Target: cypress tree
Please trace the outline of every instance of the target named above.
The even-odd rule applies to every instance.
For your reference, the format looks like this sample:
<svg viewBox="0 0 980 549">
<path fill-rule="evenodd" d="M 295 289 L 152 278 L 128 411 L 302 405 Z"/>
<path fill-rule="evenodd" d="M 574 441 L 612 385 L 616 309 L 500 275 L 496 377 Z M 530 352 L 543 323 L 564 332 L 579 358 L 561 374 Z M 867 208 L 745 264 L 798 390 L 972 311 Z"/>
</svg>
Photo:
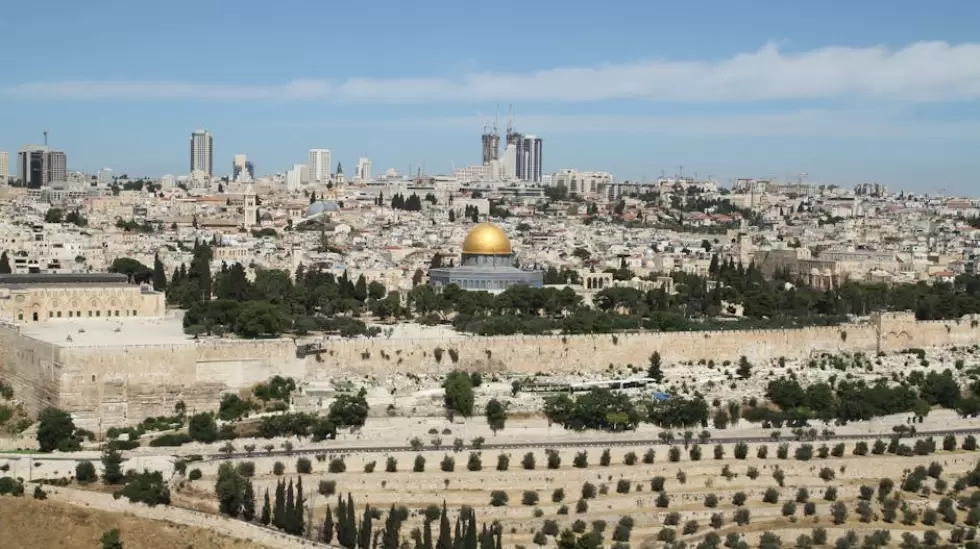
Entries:
<svg viewBox="0 0 980 549">
<path fill-rule="evenodd" d="M 242 516 L 246 522 L 252 522 L 255 517 L 255 497 L 253 485 L 250 479 L 246 483 L 243 499 Z"/>
<path fill-rule="evenodd" d="M 368 503 L 365 507 L 364 514 L 360 525 L 360 529 L 358 537 L 358 549 L 371 549 L 372 545 L 372 518 L 370 505 Z"/>
<path fill-rule="evenodd" d="M 284 525 L 284 516 L 285 488 L 283 483 L 280 479 L 277 484 L 275 495 L 275 500 L 272 524 L 277 528 L 282 529 Z"/>
<path fill-rule="evenodd" d="M 498 524 L 495 528 L 495 549 L 502 549 L 502 526 Z"/>
<path fill-rule="evenodd" d="M 434 549 L 433 544 L 431 524 L 430 520 L 425 520 L 423 525 L 422 542 L 422 549 Z"/>
<path fill-rule="evenodd" d="M 0 274 L 11 274 L 12 272 L 8 256 L 5 250 L 0 256 Z"/>
<path fill-rule="evenodd" d="M 345 547 L 350 547 L 345 544 L 347 539 L 346 532 L 347 524 L 346 522 L 347 518 L 346 503 L 342 496 L 338 495 L 337 515 L 335 529 L 336 527 L 337 543 Z"/>
<path fill-rule="evenodd" d="M 270 498 L 268 489 L 265 489 L 264 502 L 261 513 L 260 519 L 260 523 L 263 525 L 268 526 L 271 520 L 271 511 Z"/>
<path fill-rule="evenodd" d="M 333 532 L 334 524 L 330 505 L 327 505 L 323 526 L 322 541 L 327 544 L 331 543 L 333 539 Z M 338 515 L 340 515 L 340 511 L 338 509 Z"/>
<path fill-rule="evenodd" d="M 470 511 L 467 518 L 463 543 L 463 549 L 478 549 L 477 534 L 477 528 L 474 511 Z"/>
<path fill-rule="evenodd" d="M 302 536 L 305 531 L 305 508 L 303 494 L 302 479 L 300 476 L 297 482 L 294 519 L 293 524 L 294 530 L 293 535 Z"/>
<path fill-rule="evenodd" d="M 166 276 L 163 264 L 158 255 L 155 253 L 153 273 L 152 277 L 153 287 L 155 291 L 165 291 L 167 283 Z"/>
<path fill-rule="evenodd" d="M 399 537 L 400 521 L 397 520 L 395 516 L 396 513 L 394 504 L 393 503 L 387 516 L 385 526 L 381 543 L 382 549 L 399 549 Z"/>
<path fill-rule="evenodd" d="M 294 534 L 295 522 L 295 511 L 294 488 L 291 478 L 286 489 L 284 514 L 283 515 L 283 529 L 290 534 Z"/>
<path fill-rule="evenodd" d="M 355 515 L 355 510 L 351 494 L 348 493 L 347 511 L 346 542 L 341 545 L 353 549 L 357 546 L 357 523 Z"/>
<path fill-rule="evenodd" d="M 463 549 L 463 533 L 461 521 L 462 521 L 462 512 L 457 517 L 455 524 L 453 542 L 452 549 Z"/>
<path fill-rule="evenodd" d="M 452 537 L 445 500 L 444 502 L 440 517 L 439 537 L 437 538 L 436 549 L 453 549 Z"/>
</svg>

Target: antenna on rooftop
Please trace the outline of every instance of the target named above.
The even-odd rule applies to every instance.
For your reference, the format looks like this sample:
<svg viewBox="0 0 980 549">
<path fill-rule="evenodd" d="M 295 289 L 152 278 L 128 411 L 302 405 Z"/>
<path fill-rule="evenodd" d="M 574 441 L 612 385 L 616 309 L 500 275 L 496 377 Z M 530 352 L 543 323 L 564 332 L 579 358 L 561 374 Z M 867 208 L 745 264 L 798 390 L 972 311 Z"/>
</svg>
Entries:
<svg viewBox="0 0 980 549">
<path fill-rule="evenodd" d="M 43 131 L 44 141 L 44 146 L 47 146 L 48 144 L 48 131 L 46 130 Z"/>
</svg>

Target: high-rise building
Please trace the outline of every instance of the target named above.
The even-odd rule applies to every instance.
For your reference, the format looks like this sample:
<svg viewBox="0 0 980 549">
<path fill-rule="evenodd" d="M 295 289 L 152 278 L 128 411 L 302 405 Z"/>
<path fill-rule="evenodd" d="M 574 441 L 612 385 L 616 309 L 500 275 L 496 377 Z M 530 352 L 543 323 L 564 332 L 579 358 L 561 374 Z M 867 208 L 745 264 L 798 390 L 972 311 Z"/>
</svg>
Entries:
<svg viewBox="0 0 980 549">
<path fill-rule="evenodd" d="M 359 157 L 358 163 L 355 176 L 358 181 L 365 182 L 372 180 L 372 163 L 367 157 Z"/>
<path fill-rule="evenodd" d="M 484 132 L 481 137 L 482 145 L 482 164 L 488 164 L 499 159 L 500 136 L 497 130 L 496 124 L 495 123 L 490 131 L 485 125 Z"/>
<path fill-rule="evenodd" d="M 65 152 L 53 150 L 43 145 L 29 145 L 18 151 L 18 170 L 19 176 L 25 186 L 29 188 L 39 188 L 53 182 L 63 182 L 67 180 L 67 160 Z"/>
<path fill-rule="evenodd" d="M 7 152 L 0 152 L 0 185 L 4 185 L 7 184 L 9 177 L 9 156 Z"/>
<path fill-rule="evenodd" d="M 205 130 L 195 130 L 190 137 L 190 172 L 203 172 L 209 176 L 213 176 L 213 138 L 209 131 Z"/>
<path fill-rule="evenodd" d="M 246 154 L 236 154 L 233 161 L 233 167 L 232 180 L 246 183 L 251 182 L 254 178 L 254 165 L 248 160 Z"/>
<path fill-rule="evenodd" d="M 113 179 L 113 170 L 108 168 L 104 168 L 99 171 L 97 177 L 97 183 L 99 187 L 108 187 L 112 185 Z"/>
<path fill-rule="evenodd" d="M 518 178 L 523 181 L 534 182 L 540 182 L 542 174 L 542 139 L 534 135 L 526 135 L 522 137 L 521 144 L 517 151 L 518 161 Z"/>
<path fill-rule="evenodd" d="M 315 183 L 325 183 L 330 180 L 331 172 L 331 151 L 328 149 L 311 149 L 309 152 L 309 161 L 308 165 L 309 171 L 309 181 Z"/>
</svg>

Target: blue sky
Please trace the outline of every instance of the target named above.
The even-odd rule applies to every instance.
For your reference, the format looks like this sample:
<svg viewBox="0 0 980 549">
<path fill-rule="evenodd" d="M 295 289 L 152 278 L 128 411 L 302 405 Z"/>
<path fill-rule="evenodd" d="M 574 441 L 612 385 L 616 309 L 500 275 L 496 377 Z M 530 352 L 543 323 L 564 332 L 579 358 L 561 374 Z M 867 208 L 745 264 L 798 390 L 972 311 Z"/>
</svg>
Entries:
<svg viewBox="0 0 980 549">
<path fill-rule="evenodd" d="M 215 171 L 228 172 L 234 153 L 247 153 L 261 174 L 275 172 L 305 160 L 308 148 L 329 147 L 351 173 L 359 155 L 370 156 L 376 173 L 391 166 L 403 172 L 424 163 L 427 173 L 447 173 L 454 167 L 479 162 L 481 129 L 498 111 L 502 127 L 511 103 L 517 130 L 543 136 L 545 172 L 565 168 L 611 171 L 622 180 L 678 173 L 719 177 L 777 177 L 804 171 L 812 181 L 850 185 L 871 180 L 898 189 L 976 193 L 980 163 L 980 1 L 877 0 L 808 2 L 784 0 L 654 2 L 537 1 L 520 3 L 431 1 L 407 2 L 240 1 L 96 2 L 49 0 L 42 11 L 24 1 L 5 6 L 0 50 L 8 53 L 0 80 L 0 150 L 14 151 L 49 131 L 51 144 L 68 152 L 69 168 L 93 171 L 105 166 L 137 176 L 187 172 L 189 132 L 206 127 L 215 135 Z"/>
</svg>

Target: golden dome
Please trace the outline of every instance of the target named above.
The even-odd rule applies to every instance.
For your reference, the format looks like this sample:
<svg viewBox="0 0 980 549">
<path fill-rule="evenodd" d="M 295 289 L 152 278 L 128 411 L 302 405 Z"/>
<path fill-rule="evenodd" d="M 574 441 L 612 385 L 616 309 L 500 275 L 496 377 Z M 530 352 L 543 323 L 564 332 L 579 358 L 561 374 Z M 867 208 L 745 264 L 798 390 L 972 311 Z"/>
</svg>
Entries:
<svg viewBox="0 0 980 549">
<path fill-rule="evenodd" d="M 467 235 L 463 243 L 463 253 L 467 254 L 482 255 L 509 255 L 513 253 L 509 239 L 501 228 L 491 223 L 482 223 L 475 226 Z"/>
</svg>

